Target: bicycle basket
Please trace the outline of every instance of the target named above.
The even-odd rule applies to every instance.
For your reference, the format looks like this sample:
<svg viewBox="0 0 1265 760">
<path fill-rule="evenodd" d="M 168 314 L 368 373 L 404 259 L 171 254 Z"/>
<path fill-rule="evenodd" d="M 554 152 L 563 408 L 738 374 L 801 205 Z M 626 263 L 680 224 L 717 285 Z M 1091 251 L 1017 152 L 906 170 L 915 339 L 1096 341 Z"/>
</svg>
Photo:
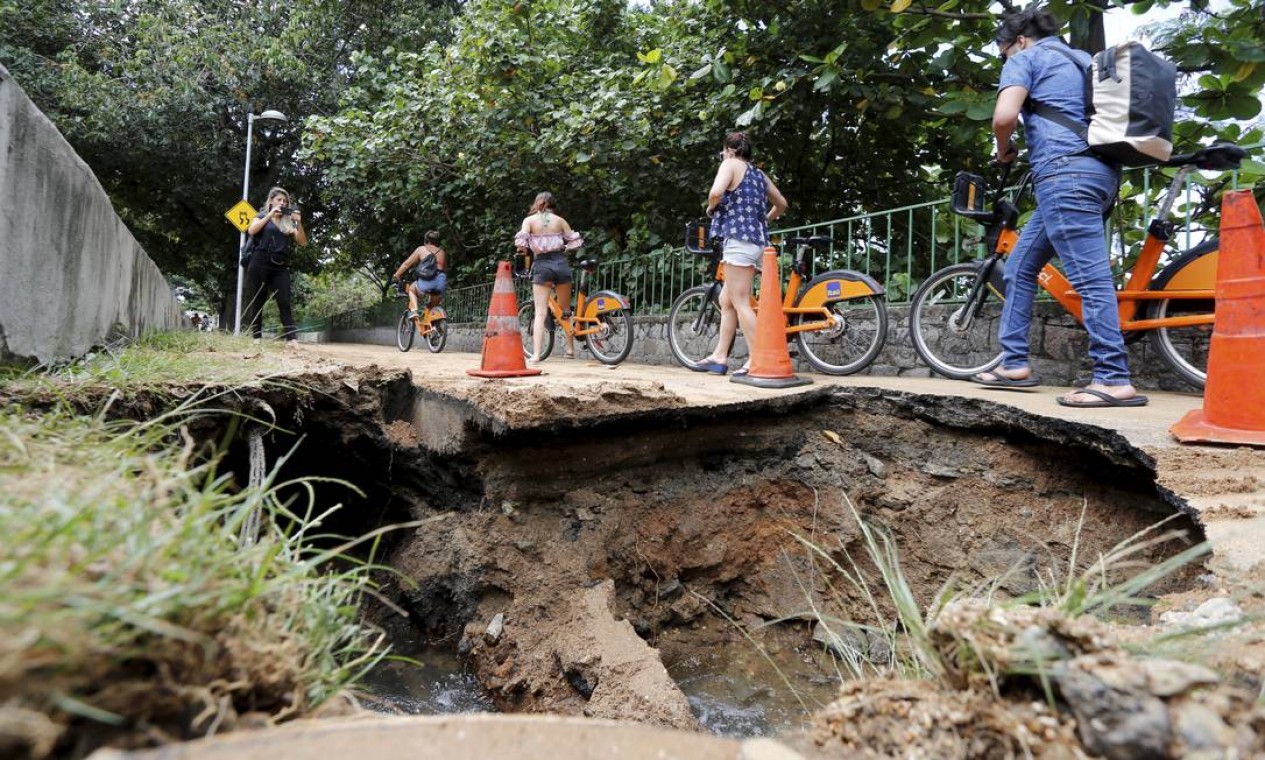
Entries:
<svg viewBox="0 0 1265 760">
<path fill-rule="evenodd" d="M 979 175 L 961 171 L 955 177 L 952 196 L 952 210 L 955 214 L 972 219 L 985 219 L 992 216 L 992 211 L 986 208 L 987 185 L 983 177 Z"/>
<path fill-rule="evenodd" d="M 687 224 L 685 228 L 685 248 L 689 253 L 711 255 L 712 247 L 709 237 L 709 219 L 699 219 Z"/>
</svg>

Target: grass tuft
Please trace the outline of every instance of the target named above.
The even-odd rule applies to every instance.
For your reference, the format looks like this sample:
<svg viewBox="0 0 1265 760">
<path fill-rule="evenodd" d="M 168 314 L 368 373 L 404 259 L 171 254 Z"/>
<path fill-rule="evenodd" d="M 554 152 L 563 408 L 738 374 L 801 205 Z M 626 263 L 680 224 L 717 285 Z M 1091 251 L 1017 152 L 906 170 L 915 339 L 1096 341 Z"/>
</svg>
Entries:
<svg viewBox="0 0 1265 760">
<path fill-rule="evenodd" d="M 352 544 L 322 551 L 305 540 L 324 515 L 303 482 L 276 483 L 274 470 L 260 490 L 243 489 L 217 467 L 216 451 L 195 445 L 185 427 L 208 414 L 209 392 L 145 422 L 107 420 L 104 413 L 86 416 L 61 403 L 34 413 L 14 404 L 0 410 L 0 624 L 0 746 L 19 746 L 37 757 L 64 746 L 91 747 L 110 742 L 139 745 L 209 734 L 229 728 L 248 712 L 272 722 L 307 713 L 342 690 L 386 654 L 383 638 L 360 622 L 361 596 L 374 590 L 369 575 L 380 567 L 351 556 Z M 244 546 L 237 539 L 239 526 L 252 509 L 263 509 L 267 530 L 259 542 Z M 119 357 L 106 372 L 132 372 L 132 359 Z M 298 503 L 287 502 L 282 494 L 299 494 Z"/>
</svg>

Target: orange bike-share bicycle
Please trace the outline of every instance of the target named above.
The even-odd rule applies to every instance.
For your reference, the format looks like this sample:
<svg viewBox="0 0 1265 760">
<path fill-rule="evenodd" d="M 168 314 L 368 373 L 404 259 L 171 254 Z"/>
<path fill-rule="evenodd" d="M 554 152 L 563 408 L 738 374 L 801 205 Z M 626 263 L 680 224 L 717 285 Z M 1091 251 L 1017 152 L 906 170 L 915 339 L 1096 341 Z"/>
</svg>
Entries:
<svg viewBox="0 0 1265 760">
<path fill-rule="evenodd" d="M 396 290 L 397 297 L 410 299 L 397 324 L 397 346 L 401 352 L 409 352 L 417 335 L 421 335 L 429 351 L 438 354 L 445 346 L 448 332 L 447 327 L 447 318 L 445 310 L 441 306 L 416 308 L 416 296 L 410 297 L 404 285 L 401 281 Z M 428 298 L 440 291 L 425 291 L 422 295 Z"/>
<path fill-rule="evenodd" d="M 556 328 L 581 340 L 598 361 L 608 365 L 616 365 L 625 360 L 631 351 L 634 331 L 630 302 L 626 297 L 611 290 L 600 290 L 588 296 L 588 283 L 598 264 L 596 255 L 583 255 L 577 265 L 581 271 L 574 285 L 576 304 L 571 317 L 564 317 L 564 306 L 558 303 L 555 291 L 550 293 L 540 360 L 549 357 L 554 345 Z M 519 308 L 518 318 L 524 356 L 531 357 L 533 349 L 534 317 L 535 305 L 529 300 Z M 527 252 L 515 260 L 515 277 L 529 278 L 534 257 Z"/>
<path fill-rule="evenodd" d="M 812 277 L 814 249 L 828 249 L 832 243 L 830 237 L 789 237 L 782 243 L 794 249 L 795 257 L 783 299 L 783 311 L 788 319 L 787 338 L 794 337 L 801 352 L 818 371 L 834 375 L 852 374 L 866 368 L 881 351 L 886 337 L 888 320 L 883 287 L 864 273 L 847 270 L 833 270 Z M 686 251 L 705 257 L 709 283 L 690 288 L 681 293 L 671 306 L 668 325 L 669 345 L 677 361 L 691 368 L 709 355 L 715 345 L 720 323 L 719 297 L 724 278 L 722 255 L 723 242 L 719 237 L 708 242 L 708 221 L 701 220 L 686 226 Z M 758 310 L 754 297 L 751 304 Z"/>
<path fill-rule="evenodd" d="M 919 288 L 911 301 L 910 332 L 917 353 L 936 373 L 960 380 L 994 368 L 1001 362 L 997 323 L 1005 293 L 1003 277 L 1004 261 L 1019 240 L 1017 200 L 1032 186 L 1031 175 L 1024 175 L 1012 197 L 1006 197 L 1006 181 L 1012 165 L 1007 165 L 991 194 L 980 176 L 960 173 L 954 185 L 953 212 L 978 221 L 986 228 L 987 255 L 979 261 L 951 265 L 932 274 Z M 1140 255 L 1117 294 L 1122 332 L 1131 340 L 1148 333 L 1153 347 L 1178 376 L 1201 389 L 1206 381 L 1206 363 L 1215 306 L 1214 295 L 1218 241 L 1212 237 L 1187 251 L 1172 254 L 1162 270 L 1159 264 L 1176 226 L 1168 217 L 1188 175 L 1196 170 L 1226 171 L 1237 168 L 1248 153 L 1236 145 L 1225 142 L 1190 154 L 1176 155 L 1162 165 L 1177 170 L 1150 223 Z M 1081 318 L 1081 299 L 1061 271 L 1050 263 L 1040 273 L 1038 283 L 1079 322 Z"/>
</svg>

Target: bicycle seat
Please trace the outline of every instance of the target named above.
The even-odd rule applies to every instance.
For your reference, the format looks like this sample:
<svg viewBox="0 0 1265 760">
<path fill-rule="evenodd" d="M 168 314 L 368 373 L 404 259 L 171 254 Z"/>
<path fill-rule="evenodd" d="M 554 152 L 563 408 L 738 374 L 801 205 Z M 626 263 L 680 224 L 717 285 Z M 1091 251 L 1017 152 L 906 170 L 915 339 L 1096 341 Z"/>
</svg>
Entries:
<svg viewBox="0 0 1265 760">
<path fill-rule="evenodd" d="M 825 236 L 816 235 L 808 237 L 795 237 L 786 239 L 784 244 L 797 247 L 800 246 L 810 246 L 816 248 L 829 248 L 832 243 L 832 239 Z"/>
<path fill-rule="evenodd" d="M 577 262 L 577 266 L 587 271 L 591 272 L 595 270 L 598 264 L 597 257 L 582 259 L 581 261 Z"/>
<path fill-rule="evenodd" d="M 1239 168 L 1241 161 L 1248 156 L 1247 151 L 1235 144 L 1226 142 L 1215 144 L 1192 153 L 1172 156 L 1164 165 L 1169 166 L 1181 166 L 1193 164 L 1201 170 L 1220 171 L 1232 170 Z"/>
</svg>

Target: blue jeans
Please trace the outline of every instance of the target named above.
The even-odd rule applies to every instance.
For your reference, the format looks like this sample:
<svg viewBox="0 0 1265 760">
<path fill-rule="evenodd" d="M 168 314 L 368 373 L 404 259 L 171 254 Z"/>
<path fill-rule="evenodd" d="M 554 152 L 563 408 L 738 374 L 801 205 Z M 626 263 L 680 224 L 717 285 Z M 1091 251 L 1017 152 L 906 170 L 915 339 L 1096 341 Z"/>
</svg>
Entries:
<svg viewBox="0 0 1265 760">
<path fill-rule="evenodd" d="M 1090 339 L 1089 355 L 1093 363 L 1093 382 L 1110 386 L 1129 385 L 1131 381 L 1120 324 L 1116 293 L 1104 235 L 1103 215 L 1114 200 L 1118 186 L 1118 171 L 1091 156 L 1072 156 L 1055 159 L 1035 183 L 1038 207 L 1020 233 L 1020 238 L 1005 264 L 1006 295 L 999 330 L 1003 370 L 1028 367 L 1030 330 L 1038 273 L 1057 254 L 1069 281 L 1082 299 L 1083 322 Z"/>
</svg>

